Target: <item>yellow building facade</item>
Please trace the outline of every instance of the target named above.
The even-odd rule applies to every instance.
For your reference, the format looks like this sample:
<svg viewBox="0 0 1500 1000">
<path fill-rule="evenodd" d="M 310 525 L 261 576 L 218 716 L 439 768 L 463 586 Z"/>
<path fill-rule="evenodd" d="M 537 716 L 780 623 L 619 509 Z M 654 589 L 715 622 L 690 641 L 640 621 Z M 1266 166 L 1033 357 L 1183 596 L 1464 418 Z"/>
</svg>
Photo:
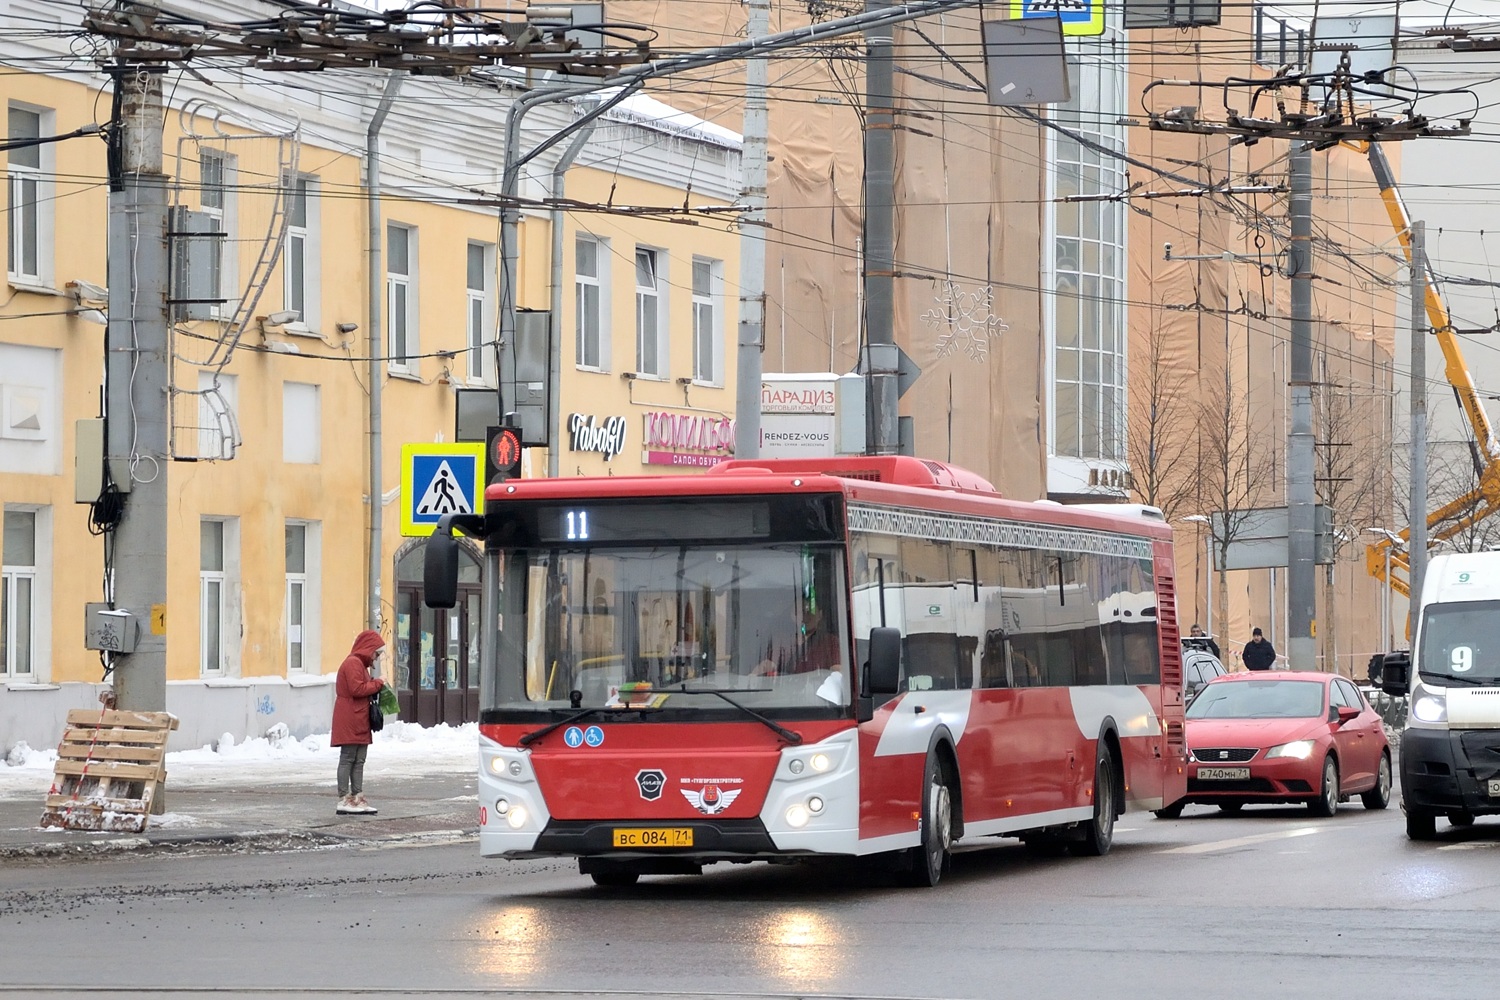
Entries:
<svg viewBox="0 0 1500 1000">
<path fill-rule="evenodd" d="M 170 95 L 163 146 L 170 203 L 210 217 L 227 237 L 177 250 L 207 266 L 220 301 L 205 319 L 180 318 L 173 335 L 170 455 L 140 457 L 130 475 L 168 477 L 166 616 L 168 708 L 182 719 L 173 746 L 260 735 L 280 722 L 296 735 L 327 730 L 334 672 L 370 614 L 371 500 L 380 520 L 378 607 L 406 717 L 429 723 L 470 721 L 477 706 L 476 623 L 466 604 L 448 614 L 420 606 L 420 539 L 401 536 L 403 443 L 454 441 L 456 390 L 497 387 L 499 184 L 504 113 L 517 91 L 501 81 L 406 81 L 380 136 L 380 288 L 369 289 L 370 195 L 364 142 L 383 79 L 351 73 L 310 90 L 272 78 L 220 80 L 213 90 L 188 82 Z M 26 145 L 97 121 L 99 79 L 14 73 L 0 82 L 14 148 L 7 163 L 8 295 L 0 305 L 0 494 L 5 516 L 0 754 L 17 742 L 50 745 L 68 708 L 92 706 L 108 680 L 100 654 L 85 648 L 85 603 L 105 601 L 105 544 L 89 528 L 94 506 L 77 501 L 75 422 L 101 417 L 105 288 L 122 277 L 106 273 L 108 206 L 105 146 L 95 138 Z M 723 215 L 681 209 L 727 207 L 739 193 L 739 138 L 649 101 L 604 117 L 566 178 L 567 198 L 626 210 L 562 212 L 560 385 L 553 445 L 560 474 L 692 473 L 726 452 L 732 433 L 739 236 Z M 516 301 L 521 308 L 547 310 L 552 299 L 551 159 L 541 157 L 524 179 Z M 370 485 L 371 357 L 381 377 L 380 483 Z M 528 123 L 528 144 L 570 121 L 567 107 Z M 549 455 L 543 448 L 527 452 L 525 474 L 545 474 Z M 380 302 L 380 337 L 372 342 L 370 301 Z"/>
</svg>

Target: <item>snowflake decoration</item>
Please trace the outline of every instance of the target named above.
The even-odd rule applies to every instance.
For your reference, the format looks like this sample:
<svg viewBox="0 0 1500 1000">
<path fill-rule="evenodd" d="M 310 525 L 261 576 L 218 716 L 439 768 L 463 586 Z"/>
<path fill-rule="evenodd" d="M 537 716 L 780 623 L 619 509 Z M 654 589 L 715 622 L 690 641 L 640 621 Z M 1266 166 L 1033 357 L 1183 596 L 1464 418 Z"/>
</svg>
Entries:
<svg viewBox="0 0 1500 1000">
<path fill-rule="evenodd" d="M 939 307 L 927 310 L 920 318 L 923 323 L 943 331 L 935 344 L 937 357 L 950 356 L 961 344 L 966 356 L 975 361 L 986 361 L 989 348 L 989 341 L 1008 330 L 1008 324 L 993 313 L 993 287 L 988 285 L 974 292 L 965 291 L 952 281 L 944 282 L 943 291 L 935 297 Z"/>
</svg>

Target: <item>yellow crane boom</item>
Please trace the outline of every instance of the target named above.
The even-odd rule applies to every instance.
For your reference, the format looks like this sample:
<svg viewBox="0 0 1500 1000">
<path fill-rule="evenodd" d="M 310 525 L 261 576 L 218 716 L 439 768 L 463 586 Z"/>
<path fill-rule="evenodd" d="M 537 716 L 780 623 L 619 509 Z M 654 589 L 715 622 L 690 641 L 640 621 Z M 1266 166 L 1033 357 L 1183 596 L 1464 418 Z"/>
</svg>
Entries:
<svg viewBox="0 0 1500 1000">
<path fill-rule="evenodd" d="M 1476 523 L 1500 511 L 1500 446 L 1460 349 L 1459 341 L 1429 265 L 1424 264 L 1425 304 L 1428 319 L 1445 360 L 1445 374 L 1470 425 L 1476 448 L 1478 487 L 1427 514 L 1429 543 L 1452 538 Z M 1407 260 L 1411 260 L 1410 219 L 1397 189 L 1393 172 L 1378 142 L 1356 144 L 1364 148 L 1382 198 Z M 1367 570 L 1402 596 L 1410 596 L 1410 568 L 1406 550 L 1395 547 L 1395 539 L 1388 537 L 1366 547 Z M 1397 536 L 1404 542 L 1409 541 L 1410 529 L 1405 527 Z"/>
</svg>

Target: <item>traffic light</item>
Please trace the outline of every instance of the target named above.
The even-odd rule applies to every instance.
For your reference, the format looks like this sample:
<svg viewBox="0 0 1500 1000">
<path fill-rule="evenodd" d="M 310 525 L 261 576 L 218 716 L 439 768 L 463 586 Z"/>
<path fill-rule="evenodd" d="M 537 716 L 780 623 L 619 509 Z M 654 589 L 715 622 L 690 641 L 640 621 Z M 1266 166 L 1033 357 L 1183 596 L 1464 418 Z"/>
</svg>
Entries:
<svg viewBox="0 0 1500 1000">
<path fill-rule="evenodd" d="M 522 447 L 520 432 L 508 419 L 504 425 L 487 427 L 485 457 L 485 485 L 501 482 L 520 475 Z"/>
</svg>

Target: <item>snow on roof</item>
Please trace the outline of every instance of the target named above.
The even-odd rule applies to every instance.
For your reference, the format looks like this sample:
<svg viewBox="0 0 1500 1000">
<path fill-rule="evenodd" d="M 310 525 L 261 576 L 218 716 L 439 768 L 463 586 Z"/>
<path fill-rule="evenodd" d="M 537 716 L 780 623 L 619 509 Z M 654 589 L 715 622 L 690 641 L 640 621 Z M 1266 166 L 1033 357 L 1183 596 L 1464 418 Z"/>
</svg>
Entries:
<svg viewBox="0 0 1500 1000">
<path fill-rule="evenodd" d="M 637 94 L 625 99 L 605 115 L 610 120 L 627 122 L 738 151 L 743 143 L 741 134 L 708 121 L 685 111 L 681 111 L 645 94 Z M 606 100 L 617 91 L 600 91 L 600 100 Z"/>
</svg>

